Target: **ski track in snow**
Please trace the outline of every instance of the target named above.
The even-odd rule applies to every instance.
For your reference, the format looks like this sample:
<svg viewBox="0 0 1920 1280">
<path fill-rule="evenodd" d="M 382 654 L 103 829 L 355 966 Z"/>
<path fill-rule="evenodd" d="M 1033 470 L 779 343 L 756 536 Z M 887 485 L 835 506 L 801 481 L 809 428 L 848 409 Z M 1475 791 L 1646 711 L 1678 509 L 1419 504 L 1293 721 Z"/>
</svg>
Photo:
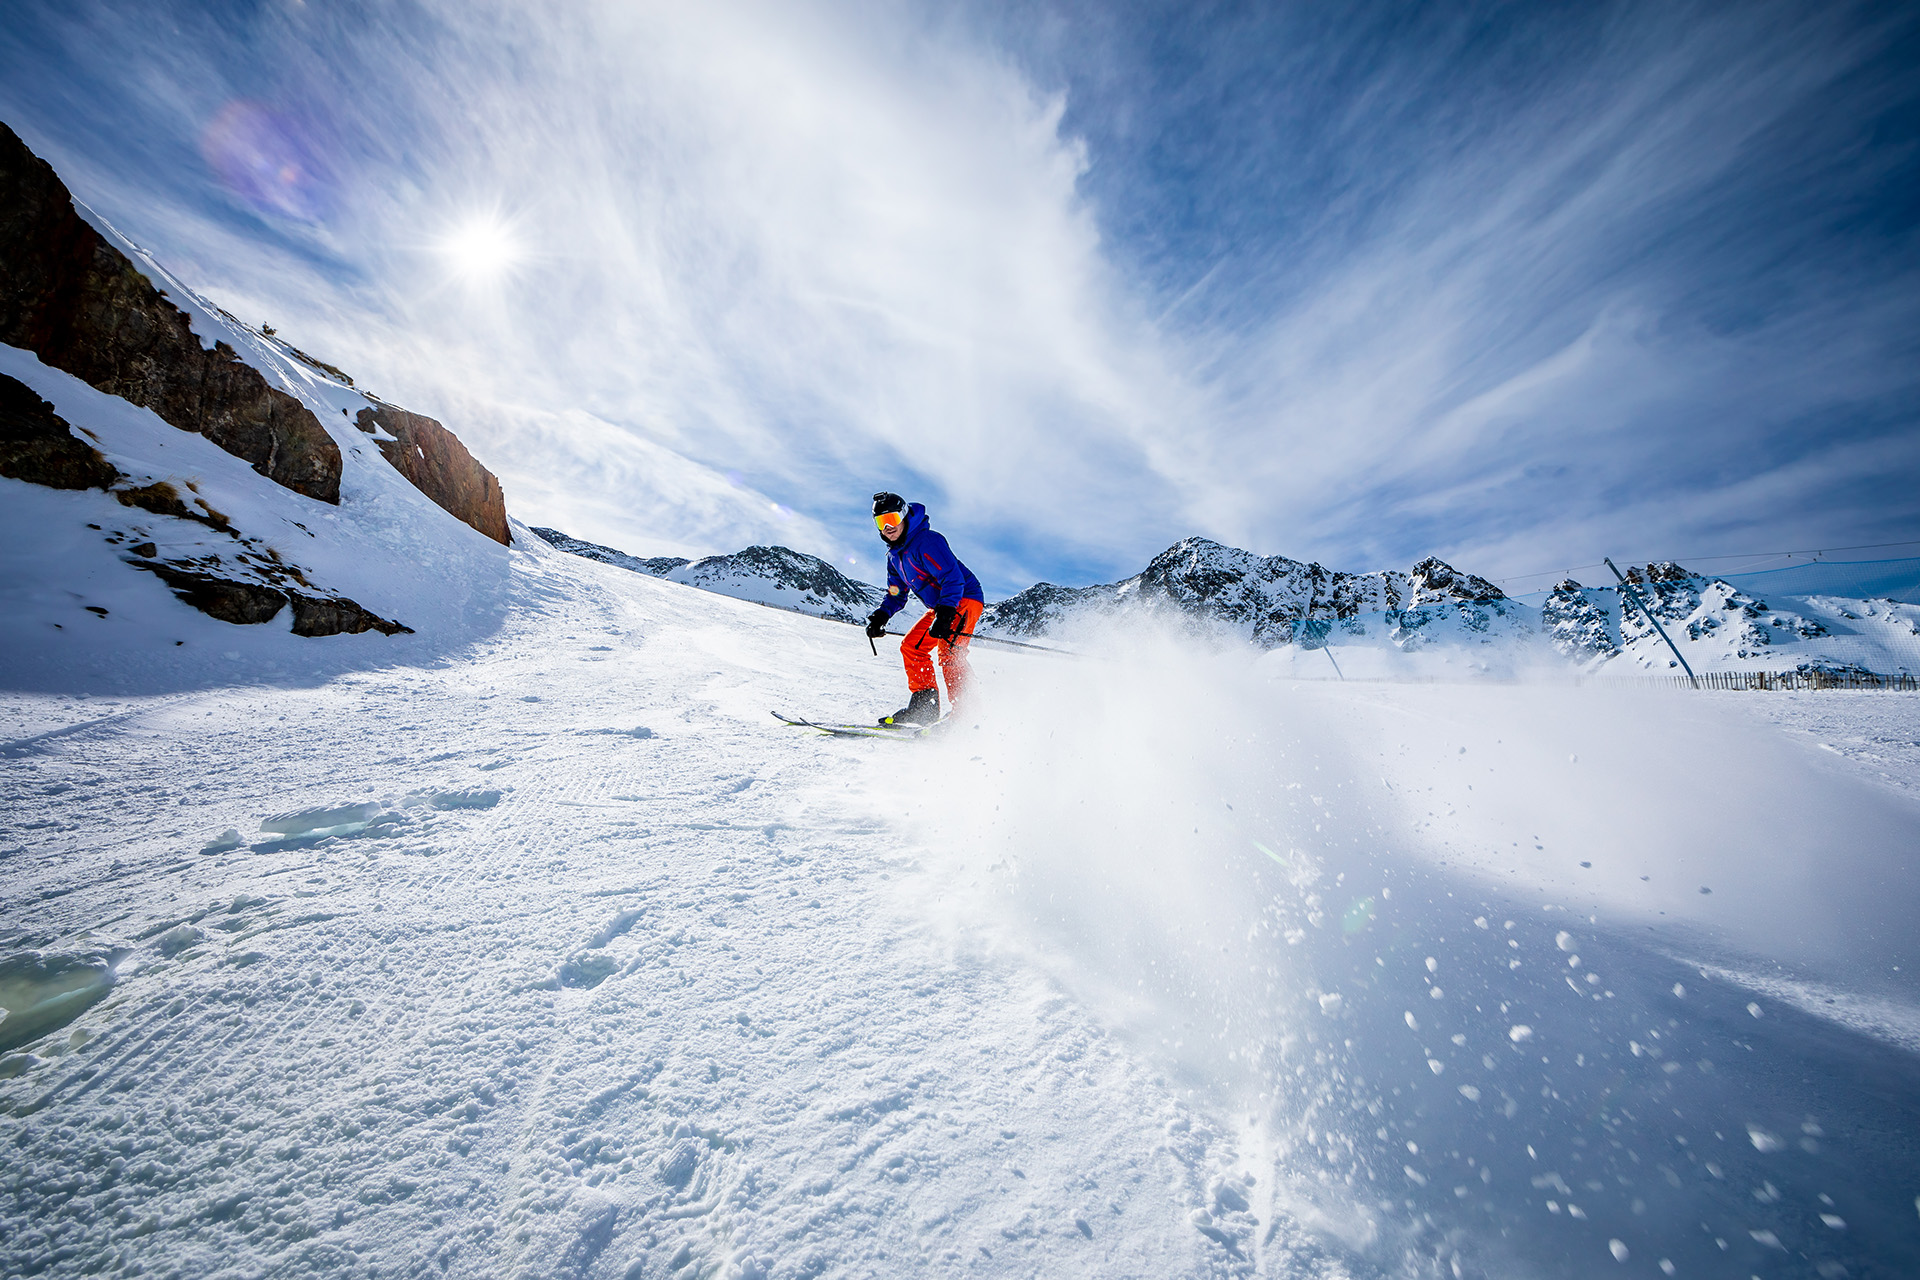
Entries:
<svg viewBox="0 0 1920 1280">
<path fill-rule="evenodd" d="M 1818 939 L 1774 953 L 1733 882 L 1695 893 L 1699 832 L 1734 829 L 1715 875 L 1779 851 L 1743 823 L 1782 771 L 1910 837 L 1915 774 L 1796 740 L 1920 739 L 1920 700 L 1892 694 L 1641 698 L 1648 739 L 1612 740 L 1601 693 L 1290 685 L 1218 661 L 1194 674 L 1150 652 L 1139 666 L 983 654 L 979 719 L 926 744 L 829 740 L 774 724 L 767 711 L 852 716 L 898 704 L 898 664 L 871 658 L 857 632 L 538 551 L 518 553 L 499 630 L 440 661 L 146 696 L 0 695 L 0 951 L 118 960 L 96 1002 L 0 1056 L 0 1270 L 10 1275 L 1007 1276 L 1903 1275 L 1920 1256 L 1912 984 L 1851 970 Z M 1667 757 L 1744 733 L 1781 741 L 1725 814 L 1662 773 Z M 1566 766 L 1559 732 L 1603 740 Z"/>
</svg>

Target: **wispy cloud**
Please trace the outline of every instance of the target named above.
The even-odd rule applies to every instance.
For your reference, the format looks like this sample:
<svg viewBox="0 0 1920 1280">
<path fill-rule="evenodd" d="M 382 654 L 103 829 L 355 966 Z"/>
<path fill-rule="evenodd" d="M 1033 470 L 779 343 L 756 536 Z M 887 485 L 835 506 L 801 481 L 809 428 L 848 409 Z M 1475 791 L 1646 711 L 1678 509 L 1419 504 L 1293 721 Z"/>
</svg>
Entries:
<svg viewBox="0 0 1920 1280">
<path fill-rule="evenodd" d="M 1241 539 L 1366 560 L 1401 558 L 1422 544 L 1511 566 L 1599 546 L 1653 546 L 1702 537 L 1727 485 L 1806 472 L 1802 461 L 1819 452 L 1837 481 L 1711 530 L 1737 540 L 1790 525 L 1802 539 L 1912 527 L 1919 510 L 1887 484 L 1887 463 L 1910 457 L 1916 382 L 1906 356 L 1920 328 L 1912 238 L 1873 256 L 1831 224 L 1831 205 L 1869 201 L 1878 173 L 1838 146 L 1869 127 L 1873 59 L 1888 33 L 1777 6 L 1670 23 L 1644 17 L 1574 58 L 1549 44 L 1538 83 L 1519 96 L 1451 87 L 1442 99 L 1391 56 L 1343 91 L 1378 118 L 1402 121 L 1390 138 L 1356 138 L 1355 183 L 1371 183 L 1353 227 L 1272 236 L 1258 250 L 1288 254 L 1263 317 L 1232 307 L 1227 326 L 1198 325 L 1188 340 L 1230 348 L 1209 380 L 1220 415 L 1182 480 L 1224 498 L 1227 527 Z M 1414 139 L 1422 158 L 1370 170 L 1371 148 L 1404 149 Z M 1816 184 L 1816 192 L 1780 190 L 1789 179 Z"/>
</svg>

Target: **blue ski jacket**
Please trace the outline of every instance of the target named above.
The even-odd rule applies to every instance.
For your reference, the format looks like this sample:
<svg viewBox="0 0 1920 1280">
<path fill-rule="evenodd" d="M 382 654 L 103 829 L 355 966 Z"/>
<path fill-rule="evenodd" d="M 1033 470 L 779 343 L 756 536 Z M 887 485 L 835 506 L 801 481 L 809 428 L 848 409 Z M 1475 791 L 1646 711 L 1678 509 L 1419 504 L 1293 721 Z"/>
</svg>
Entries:
<svg viewBox="0 0 1920 1280">
<path fill-rule="evenodd" d="M 962 600 L 985 601 L 979 581 L 955 555 L 943 535 L 931 529 L 923 503 L 911 503 L 906 510 L 905 531 L 898 542 L 888 544 L 888 573 L 887 596 L 880 607 L 890 618 L 904 607 L 909 589 L 929 608 L 957 606 Z"/>
</svg>

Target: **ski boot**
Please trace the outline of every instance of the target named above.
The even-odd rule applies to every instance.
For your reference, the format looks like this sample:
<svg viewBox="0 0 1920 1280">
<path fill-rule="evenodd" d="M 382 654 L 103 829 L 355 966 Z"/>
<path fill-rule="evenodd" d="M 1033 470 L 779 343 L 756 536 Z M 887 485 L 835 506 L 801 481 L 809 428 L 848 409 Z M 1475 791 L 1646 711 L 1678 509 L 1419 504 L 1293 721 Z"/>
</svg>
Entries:
<svg viewBox="0 0 1920 1280">
<path fill-rule="evenodd" d="M 936 689 L 913 691 L 908 705 L 892 714 L 881 718 L 878 723 L 884 727 L 918 726 L 931 724 L 939 718 L 939 695 Z"/>
</svg>

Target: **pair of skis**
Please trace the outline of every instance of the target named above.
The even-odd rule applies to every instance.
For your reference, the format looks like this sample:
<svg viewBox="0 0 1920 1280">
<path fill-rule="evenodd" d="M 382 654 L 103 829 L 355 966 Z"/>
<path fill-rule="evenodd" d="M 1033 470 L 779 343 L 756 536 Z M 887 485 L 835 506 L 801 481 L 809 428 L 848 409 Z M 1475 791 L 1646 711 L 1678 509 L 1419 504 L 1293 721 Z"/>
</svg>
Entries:
<svg viewBox="0 0 1920 1280">
<path fill-rule="evenodd" d="M 774 710 L 773 717 L 790 726 L 811 729 L 832 736 L 908 740 L 917 738 L 939 727 L 945 720 L 923 725 L 902 725 L 894 726 L 875 724 L 858 725 L 817 722 L 795 718 Z"/>
</svg>

